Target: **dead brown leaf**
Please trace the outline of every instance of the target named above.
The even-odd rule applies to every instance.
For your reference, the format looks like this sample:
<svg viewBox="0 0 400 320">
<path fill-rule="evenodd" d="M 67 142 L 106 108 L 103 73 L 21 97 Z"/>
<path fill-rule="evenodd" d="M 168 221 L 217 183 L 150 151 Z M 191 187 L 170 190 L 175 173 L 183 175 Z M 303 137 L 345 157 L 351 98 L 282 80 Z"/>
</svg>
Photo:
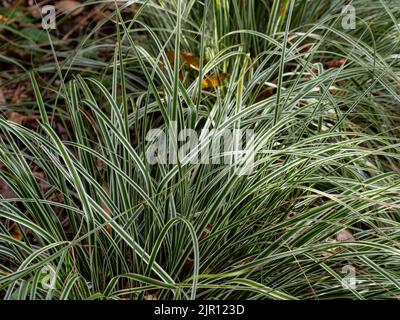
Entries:
<svg viewBox="0 0 400 320">
<path fill-rule="evenodd" d="M 15 240 L 20 241 L 22 240 L 22 235 L 20 229 L 15 225 L 11 230 L 11 235 Z"/>
<path fill-rule="evenodd" d="M 213 74 L 210 76 L 204 79 L 202 79 L 201 86 L 202 84 L 202 89 L 215 89 L 220 86 L 222 85 L 224 80 L 229 77 L 229 74 L 227 73 L 222 72 L 220 75 Z"/>
<path fill-rule="evenodd" d="M 0 87 L 0 105 L 4 105 L 6 104 L 6 100 L 2 90 Z"/>
<path fill-rule="evenodd" d="M 339 68 L 343 66 L 347 61 L 346 59 L 334 59 L 336 60 L 332 60 L 325 63 L 325 67 L 329 69 L 332 68 Z"/>
<path fill-rule="evenodd" d="M 213 229 L 213 224 L 208 224 L 203 232 L 200 237 L 200 240 L 202 240 L 206 238 L 211 231 L 212 227 Z"/>
<path fill-rule="evenodd" d="M 47 180 L 45 176 L 43 171 L 41 171 L 38 167 L 34 167 L 32 171 L 34 177 L 37 179 L 38 185 L 40 189 L 43 193 L 46 193 L 50 188 L 50 184 Z"/>
<path fill-rule="evenodd" d="M 188 257 L 183 266 L 183 270 L 187 272 L 191 270 L 193 268 L 194 264 L 194 259 L 192 257 Z"/>
<path fill-rule="evenodd" d="M 56 9 L 61 12 L 67 14 L 71 14 L 74 16 L 80 14 L 83 10 L 84 8 L 80 2 L 72 0 L 61 0 L 63 1 L 58 1 L 55 5 Z"/>
<path fill-rule="evenodd" d="M 182 51 L 181 53 L 181 57 L 185 66 L 188 67 L 190 67 L 198 71 L 200 67 L 200 58 L 191 53 L 186 51 Z"/>
<path fill-rule="evenodd" d="M 42 14 L 41 13 L 41 7 L 40 7 L 36 4 L 31 4 L 27 9 L 28 13 L 33 17 L 37 19 L 41 18 Z"/>
<path fill-rule="evenodd" d="M 331 238 L 326 239 L 327 244 L 328 243 L 335 243 L 349 241 L 355 241 L 355 239 L 352 233 L 349 229 L 343 229 L 343 230 L 337 233 L 335 239 Z M 343 249 L 340 247 L 331 247 L 333 248 L 329 248 L 326 252 L 322 252 L 322 256 L 327 257 L 331 256 L 333 254 L 341 252 Z"/>
<path fill-rule="evenodd" d="M 190 68 L 190 67 L 197 71 L 199 70 L 200 62 L 200 58 L 191 53 L 186 51 L 181 51 L 180 54 L 181 64 L 185 66 L 186 67 Z M 175 59 L 175 51 L 170 51 L 168 52 L 167 53 L 167 57 L 170 63 L 173 64 Z"/>
<path fill-rule="evenodd" d="M 1 196 L 6 199 L 15 198 L 16 196 L 16 195 L 12 189 L 2 180 L 0 178 L 0 196 Z"/>
<path fill-rule="evenodd" d="M 343 229 L 343 230 L 339 232 L 336 236 L 336 240 L 339 241 L 355 241 L 355 239 L 353 235 L 349 229 Z"/>
<path fill-rule="evenodd" d="M 202 89 L 214 89 L 222 85 L 223 82 L 230 74 L 223 72 L 218 73 L 215 73 L 208 76 L 201 80 Z M 192 53 L 185 51 L 180 51 L 180 61 L 181 65 L 186 66 L 184 67 L 190 68 L 196 71 L 199 71 L 200 65 L 200 58 Z M 168 51 L 167 54 L 168 61 L 173 65 L 175 58 L 175 51 Z M 184 75 L 180 73 L 179 77 L 181 81 Z"/>
<path fill-rule="evenodd" d="M 27 92 L 29 88 L 29 86 L 25 84 L 18 84 L 14 91 L 11 99 L 12 103 L 18 104 L 19 103 L 26 100 L 28 96 L 27 97 Z"/>
<path fill-rule="evenodd" d="M 158 300 L 158 297 L 156 295 L 150 294 L 145 294 L 144 296 L 144 300 Z"/>
<path fill-rule="evenodd" d="M 25 115 L 18 112 L 12 111 L 6 111 L 5 114 L 8 120 L 15 123 L 22 125 L 22 124 L 34 121 L 39 121 L 41 120 L 41 116 L 35 115 Z M 49 120 L 52 119 L 52 116 L 49 116 Z"/>
</svg>

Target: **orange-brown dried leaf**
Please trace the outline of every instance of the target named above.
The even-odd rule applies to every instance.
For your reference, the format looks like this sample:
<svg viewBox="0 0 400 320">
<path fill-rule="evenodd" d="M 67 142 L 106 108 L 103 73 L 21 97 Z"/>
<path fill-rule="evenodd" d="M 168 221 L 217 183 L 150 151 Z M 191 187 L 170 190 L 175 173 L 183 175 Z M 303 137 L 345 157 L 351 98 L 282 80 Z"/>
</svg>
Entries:
<svg viewBox="0 0 400 320">
<path fill-rule="evenodd" d="M 175 51 L 168 51 L 167 54 L 168 62 L 169 60 L 170 64 L 173 64 L 174 63 L 175 55 Z"/>
<path fill-rule="evenodd" d="M 348 90 L 339 89 L 335 87 L 331 87 L 330 89 L 329 87 L 329 92 L 334 95 L 337 95 L 342 97 L 346 96 L 349 92 Z"/>
<path fill-rule="evenodd" d="M 325 63 L 325 67 L 329 69 L 332 68 L 339 68 L 343 66 L 346 62 L 348 60 L 344 59 L 334 59 L 336 60 L 332 60 Z"/>
<path fill-rule="evenodd" d="M 222 85 L 224 80 L 229 77 L 229 74 L 227 73 L 221 73 L 219 76 L 215 74 L 213 74 L 210 76 L 204 79 L 202 79 L 201 86 L 202 84 L 202 89 L 215 89 L 220 86 Z"/>
<path fill-rule="evenodd" d="M 11 230 L 11 235 L 15 240 L 20 241 L 22 240 L 22 234 L 20 230 L 17 226 L 14 226 Z"/>
<path fill-rule="evenodd" d="M 10 19 L 9 18 L 2 15 L 0 15 L 0 23 L 4 24 L 5 25 L 9 25 L 16 21 L 17 20 L 16 18 Z"/>
<path fill-rule="evenodd" d="M 68 14 L 70 13 L 75 16 L 82 12 L 84 8 L 83 8 L 82 4 L 78 1 L 70 0 L 61 0 L 56 3 L 55 6 L 57 10 L 63 13 Z"/>
<path fill-rule="evenodd" d="M 263 85 L 256 99 L 257 102 L 264 100 L 274 95 L 276 90 L 276 88 L 270 86 L 264 85 Z"/>
<path fill-rule="evenodd" d="M 206 238 L 211 231 L 213 227 L 213 224 L 208 224 L 203 232 L 200 237 L 200 240 L 202 240 Z"/>
<path fill-rule="evenodd" d="M 180 63 L 186 67 L 195 69 L 197 72 L 199 69 L 200 61 L 199 57 L 198 57 L 191 53 L 187 51 L 181 51 L 180 54 Z M 175 51 L 168 51 L 167 54 L 168 61 L 169 61 L 172 66 L 175 60 Z"/>
<path fill-rule="evenodd" d="M 182 269 L 183 272 L 188 272 L 192 270 L 194 266 L 194 256 L 192 255 L 188 257 L 185 262 Z"/>
<path fill-rule="evenodd" d="M 190 67 L 198 71 L 200 67 L 200 58 L 191 53 L 186 51 L 182 51 L 181 54 L 181 58 L 183 63 L 186 67 Z"/>
<path fill-rule="evenodd" d="M 3 92 L 0 86 L 0 105 L 4 105 L 6 104 L 6 100 Z"/>
<path fill-rule="evenodd" d="M 247 258 L 243 260 L 238 263 L 239 266 L 244 266 L 255 261 L 253 258 Z"/>
<path fill-rule="evenodd" d="M 41 120 L 41 116 L 35 115 L 26 115 L 13 111 L 7 111 L 5 114 L 8 120 L 15 123 L 22 125 L 22 124 L 34 121 L 39 121 Z M 54 117 L 50 116 L 49 115 L 49 120 L 50 120 Z"/>
<path fill-rule="evenodd" d="M 26 116 L 21 114 L 17 112 L 16 112 L 11 111 L 6 113 L 7 119 L 12 122 L 19 124 L 21 124 L 25 121 L 26 117 Z"/>
<path fill-rule="evenodd" d="M 6 104 L 6 100 L 3 90 L 3 85 L 1 77 L 0 79 L 0 105 L 4 105 Z M 1 19 L 0 22 L 1 24 Z M 0 16 L 1 18 L 1 14 Z"/>
</svg>

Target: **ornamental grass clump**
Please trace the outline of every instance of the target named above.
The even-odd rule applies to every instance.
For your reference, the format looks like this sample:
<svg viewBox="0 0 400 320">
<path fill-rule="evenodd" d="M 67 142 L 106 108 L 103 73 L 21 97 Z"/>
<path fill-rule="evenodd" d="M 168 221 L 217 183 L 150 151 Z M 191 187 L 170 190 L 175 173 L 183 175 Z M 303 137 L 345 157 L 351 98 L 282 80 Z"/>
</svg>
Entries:
<svg viewBox="0 0 400 320">
<path fill-rule="evenodd" d="M 70 48 L 61 52 L 59 39 L 48 29 L 47 46 L 30 48 L 52 57 L 51 62 L 28 67 L 17 58 L 0 54 L 0 60 L 14 65 L 33 88 L 32 100 L 2 106 L 0 125 L 0 295 L 5 299 L 373 299 L 399 298 L 400 294 L 400 251 L 399 247 L 400 209 L 400 63 L 398 50 L 400 42 L 400 7 L 393 1 L 352 1 L 356 16 L 353 22 L 347 1 L 271 1 L 167 1 L 109 2 L 108 13 Z M 216 141 L 220 141 L 217 154 L 206 164 L 196 157 Z M 236 133 L 236 138 L 251 148 L 235 150 L 235 139 L 220 139 L 225 132 Z M 168 147 L 168 156 L 159 161 L 164 141 Z M 165 136 L 148 135 L 155 130 Z M 103 60 L 96 54 L 104 52 Z"/>
</svg>

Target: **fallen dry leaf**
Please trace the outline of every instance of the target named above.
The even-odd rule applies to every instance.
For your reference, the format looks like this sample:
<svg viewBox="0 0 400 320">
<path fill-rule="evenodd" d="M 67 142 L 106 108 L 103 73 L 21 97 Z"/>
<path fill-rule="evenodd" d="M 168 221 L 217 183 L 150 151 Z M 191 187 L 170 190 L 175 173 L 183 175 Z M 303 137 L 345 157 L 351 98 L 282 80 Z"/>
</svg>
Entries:
<svg viewBox="0 0 400 320">
<path fill-rule="evenodd" d="M 353 235 L 349 229 L 345 229 L 341 231 L 336 235 L 336 240 L 339 241 L 354 241 L 355 239 Z"/>
<path fill-rule="evenodd" d="M 15 225 L 11 230 L 11 235 L 15 240 L 20 241 L 22 240 L 22 235 L 20 229 Z"/>
<path fill-rule="evenodd" d="M 263 85 L 256 99 L 257 102 L 264 100 L 274 95 L 276 90 L 276 88 L 271 86 Z"/>
<path fill-rule="evenodd" d="M 4 198 L 5 199 L 16 198 L 16 194 L 14 192 L 4 181 L 0 179 L 0 196 Z"/>
<path fill-rule="evenodd" d="M 11 101 L 16 104 L 20 103 L 28 98 L 27 91 L 28 93 L 29 87 L 25 84 L 18 84 L 12 95 Z"/>
<path fill-rule="evenodd" d="M 6 113 L 7 119 L 12 122 L 19 124 L 21 124 L 25 121 L 26 117 L 26 116 L 17 112 L 11 111 L 7 112 Z"/>
<path fill-rule="evenodd" d="M 34 177 L 37 179 L 38 185 L 40 189 L 43 193 L 45 193 L 49 190 L 51 186 L 49 182 L 47 180 L 45 176 L 43 171 L 41 171 L 38 167 L 34 167 L 32 171 Z"/>
<path fill-rule="evenodd" d="M 204 79 L 202 79 L 201 86 L 202 84 L 202 89 L 214 89 L 222 85 L 223 81 L 228 77 L 229 77 L 229 74 L 223 72 L 218 76 L 214 74 Z"/>
<path fill-rule="evenodd" d="M 183 62 L 185 66 L 190 67 L 191 67 L 197 71 L 199 70 L 200 66 L 200 58 L 186 51 L 182 51 L 181 53 L 181 57 Z"/>
<path fill-rule="evenodd" d="M 8 120 L 21 125 L 25 123 L 38 120 L 39 121 L 41 120 L 41 116 L 35 115 L 25 115 L 18 112 L 12 111 L 6 111 L 5 114 Z M 54 117 L 50 116 L 49 115 L 49 120 L 50 120 Z"/>
<path fill-rule="evenodd" d="M 80 2 L 72 0 L 64 0 L 57 2 L 55 5 L 56 9 L 61 12 L 67 14 L 71 13 L 73 16 L 77 15 L 82 12 L 84 8 Z"/>
<path fill-rule="evenodd" d="M 175 51 L 168 51 L 167 54 L 168 61 L 172 64 L 174 62 L 175 56 Z"/>
<path fill-rule="evenodd" d="M 244 266 L 255 261 L 253 258 L 247 258 L 241 261 L 236 265 L 240 266 Z"/>
<path fill-rule="evenodd" d="M 183 270 L 187 272 L 191 270 L 193 268 L 194 264 L 194 259 L 192 257 L 188 257 L 183 266 Z"/>
<path fill-rule="evenodd" d="M 0 105 L 4 105 L 6 104 L 6 100 L 3 93 L 2 89 L 0 87 Z"/>
<path fill-rule="evenodd" d="M 214 89 L 222 85 L 223 81 L 229 76 L 229 74 L 221 71 L 219 75 L 215 73 L 202 79 L 201 83 L 202 89 Z M 190 68 L 196 71 L 199 71 L 200 65 L 200 58 L 193 54 L 187 51 L 180 51 L 180 61 L 181 65 L 186 66 L 184 67 Z M 167 54 L 168 61 L 173 65 L 175 58 L 175 51 L 168 51 Z M 183 78 L 183 74 L 179 73 L 179 77 L 181 81 Z"/>
<path fill-rule="evenodd" d="M 206 238 L 211 231 L 212 227 L 213 229 L 213 224 L 208 224 L 203 232 L 200 237 L 200 240 L 202 240 Z"/>
<path fill-rule="evenodd" d="M 106 15 L 102 10 L 104 6 L 104 4 L 99 4 L 94 7 L 93 10 L 82 16 L 77 19 L 75 24 L 70 29 L 63 37 L 63 40 L 69 39 L 69 38 L 74 32 L 88 24 L 88 21 L 92 19 L 99 21 L 100 20 L 107 17 L 107 13 Z M 76 15 L 80 13 L 83 9 L 83 7 L 79 7 L 79 8 L 75 14 L 75 10 L 72 15 Z"/>
<path fill-rule="evenodd" d="M 33 17 L 37 19 L 42 18 L 41 7 L 36 4 L 34 4 L 32 3 L 27 9 L 28 13 Z"/>
<path fill-rule="evenodd" d="M 332 255 L 337 252 L 337 247 L 333 247 L 328 249 L 327 250 L 327 251 L 321 253 L 323 257 L 328 257 Z M 327 238 L 326 241 L 328 243 L 333 243 L 337 242 L 336 240 L 331 238 Z"/>
<path fill-rule="evenodd" d="M 336 239 L 329 238 L 325 240 L 327 241 L 325 242 L 331 243 L 335 243 L 349 241 L 355 241 L 355 239 L 353 235 L 349 229 L 343 229 L 343 230 L 337 233 L 336 235 Z M 342 248 L 338 247 L 333 247 L 322 253 L 322 256 L 327 257 L 331 256 L 333 254 L 341 252 Z"/>
<path fill-rule="evenodd" d="M 344 59 L 335 59 L 337 60 L 332 60 L 325 63 L 325 67 L 329 69 L 332 68 L 339 68 L 343 66 L 346 62 L 348 60 Z"/>
<path fill-rule="evenodd" d="M 0 15 L 0 23 L 7 25 L 9 22 L 9 20 L 7 19 L 8 18 L 2 15 Z"/>
<path fill-rule="evenodd" d="M 186 51 L 181 51 L 180 54 L 181 64 L 185 66 L 186 67 L 190 68 L 190 67 L 197 71 L 199 70 L 200 62 L 200 58 L 191 53 Z M 173 64 L 175 59 L 175 51 L 170 51 L 168 52 L 167 53 L 167 57 L 170 63 Z"/>
</svg>

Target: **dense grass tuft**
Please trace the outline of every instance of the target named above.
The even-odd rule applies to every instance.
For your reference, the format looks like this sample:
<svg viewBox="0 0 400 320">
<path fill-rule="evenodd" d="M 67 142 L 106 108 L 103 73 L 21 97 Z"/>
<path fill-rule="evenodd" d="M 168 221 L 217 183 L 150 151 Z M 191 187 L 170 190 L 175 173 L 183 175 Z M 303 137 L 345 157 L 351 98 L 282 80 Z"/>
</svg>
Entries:
<svg viewBox="0 0 400 320">
<path fill-rule="evenodd" d="M 353 1 L 357 16 L 357 29 L 343 30 L 341 11 L 348 1 L 289 0 L 195 1 L 163 1 L 142 1 L 118 6 L 99 25 L 113 25 L 113 32 L 98 38 L 94 28 L 73 51 L 57 52 L 57 47 L 43 47 L 54 55 L 54 63 L 33 66 L 32 72 L 20 71 L 24 77 L 30 76 L 37 100 L 22 106 L 3 106 L 3 110 L 25 108 L 40 117 L 38 125 L 30 128 L 0 116 L 0 180 L 13 196 L 0 195 L 0 293 L 6 299 L 192 299 L 325 299 L 336 298 L 367 299 L 400 298 L 400 166 L 400 62 L 398 49 L 400 42 L 400 8 L 397 1 Z M 145 155 L 151 144 L 144 139 L 151 128 L 167 129 L 174 120 L 180 129 L 254 129 L 256 150 L 255 169 L 250 175 L 236 175 L 233 165 L 190 164 L 181 159 L 178 164 L 150 164 Z M 114 53 L 109 62 L 93 59 L 92 54 L 106 44 Z M 355 286 L 344 286 L 349 270 L 355 271 Z M 52 291 L 45 285 L 54 271 L 56 282 Z M 37 83 L 38 75 L 51 78 L 48 84 Z M 202 80 L 213 78 L 218 84 L 206 86 Z M 3 61 L 19 63 L 16 59 L 0 55 Z M 60 134 L 59 125 L 65 127 L 65 135 Z"/>
</svg>

